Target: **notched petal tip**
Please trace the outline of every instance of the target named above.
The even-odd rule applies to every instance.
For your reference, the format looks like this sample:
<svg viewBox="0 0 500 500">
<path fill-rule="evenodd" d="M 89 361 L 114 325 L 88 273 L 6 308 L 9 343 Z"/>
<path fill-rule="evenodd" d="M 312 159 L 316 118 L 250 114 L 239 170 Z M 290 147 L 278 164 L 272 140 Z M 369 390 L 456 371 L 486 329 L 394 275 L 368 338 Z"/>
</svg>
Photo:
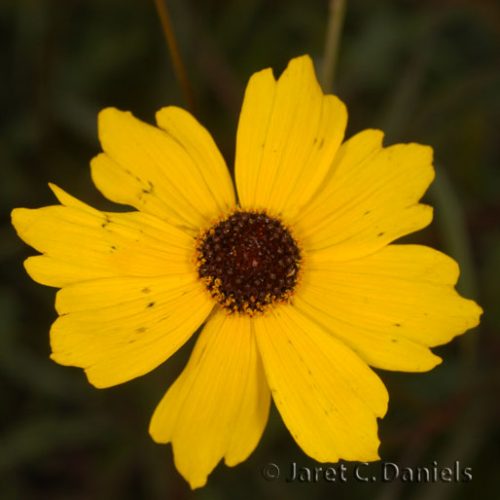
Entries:
<svg viewBox="0 0 500 500">
<path fill-rule="evenodd" d="M 98 121 L 105 120 L 110 117 L 114 115 L 114 116 L 119 115 L 131 115 L 133 114 L 129 111 L 125 111 L 115 107 L 112 106 L 101 109 L 98 113 Z"/>
<path fill-rule="evenodd" d="M 438 356 L 433 353 L 432 353 L 434 357 L 435 363 L 435 365 L 431 368 L 427 371 L 429 371 L 438 366 L 442 364 L 443 360 L 440 356 Z"/>
<path fill-rule="evenodd" d="M 245 90 L 245 95 L 249 94 L 250 90 L 255 86 L 258 86 L 264 88 L 274 88 L 276 81 L 273 70 L 272 68 L 266 68 L 252 74 L 248 81 L 247 86 Z M 245 103 L 245 98 L 243 101 L 243 106 Z"/>
<path fill-rule="evenodd" d="M 124 111 L 119 109 L 115 107 L 108 107 L 99 111 L 97 119 L 98 136 L 102 145 L 103 135 L 109 134 L 112 129 L 116 128 L 117 122 L 118 120 L 129 119 L 133 119 L 135 118 L 130 111 Z"/>
<path fill-rule="evenodd" d="M 198 474 L 194 475 L 189 471 L 185 471 L 181 470 L 175 460 L 175 453 L 174 455 L 174 463 L 177 469 L 188 484 L 191 490 L 200 489 L 198 488 L 204 487 L 207 483 L 208 478 L 208 474 Z"/>
<path fill-rule="evenodd" d="M 313 74 L 314 78 L 316 78 L 314 69 L 314 65 L 311 58 L 308 54 L 304 54 L 291 59 L 288 63 L 286 67 L 279 77 L 280 80 L 283 76 L 283 75 L 288 74 L 291 72 L 302 71 L 300 70 L 308 71 Z M 256 79 L 263 78 L 267 78 L 271 77 L 274 81 L 275 79 L 273 70 L 271 67 L 267 67 L 253 73 L 249 79 L 249 83 Z"/>
<path fill-rule="evenodd" d="M 98 389 L 104 389 L 112 387 L 123 383 L 128 381 L 126 380 L 119 382 L 113 382 L 111 383 L 105 378 L 97 376 L 92 370 L 92 368 L 83 369 L 89 383 L 94 387 Z"/>
<path fill-rule="evenodd" d="M 63 366 L 70 366 L 80 368 L 75 365 L 71 363 L 70 362 L 69 364 L 64 355 L 61 351 L 54 350 L 54 348 L 52 348 L 52 350 L 50 354 L 49 353 L 49 358 L 56 363 Z"/>
<path fill-rule="evenodd" d="M 423 215 L 424 215 L 422 224 L 425 224 L 420 228 L 422 229 L 426 227 L 430 224 L 432 223 L 434 216 L 434 207 L 430 205 L 423 203 L 419 203 L 415 205 L 417 206 L 419 210 L 421 210 Z"/>
<path fill-rule="evenodd" d="M 34 267 L 32 262 L 36 262 L 36 259 L 41 256 L 39 255 L 35 255 L 37 256 L 31 256 L 24 260 L 23 262 L 23 266 L 27 274 L 36 282 L 47 285 L 47 286 L 51 286 L 44 282 L 44 279 L 40 280 L 40 278 L 37 274 L 36 263 Z"/>
<path fill-rule="evenodd" d="M 476 307 L 477 312 L 478 316 L 477 320 L 479 325 L 480 317 L 484 314 L 484 310 L 477 302 L 473 301 Z"/>
<path fill-rule="evenodd" d="M 16 208 L 11 211 L 11 223 L 18 235 L 21 239 L 25 240 L 24 236 L 26 231 L 32 223 L 33 217 L 32 213 L 34 209 L 24 208 Z"/>
<path fill-rule="evenodd" d="M 375 374 L 379 383 L 379 407 L 373 409 L 373 414 L 374 412 L 375 417 L 382 419 L 387 414 L 389 402 L 389 394 L 387 389 L 385 385 L 377 374 Z M 372 370 L 370 366 L 370 370 Z"/>
<path fill-rule="evenodd" d="M 431 146 L 418 143 L 410 143 L 406 145 L 409 147 L 415 148 L 415 153 L 421 156 L 420 160 L 421 166 L 427 168 L 428 182 L 428 186 L 433 182 L 436 176 L 435 168 L 433 163 L 434 161 L 434 151 Z"/>
<path fill-rule="evenodd" d="M 468 330 L 477 327 L 480 323 L 481 317 L 484 313 L 483 308 L 472 299 L 463 299 L 467 303 L 470 308 L 470 315 L 471 319 L 470 326 L 468 326 Z"/>
<path fill-rule="evenodd" d="M 52 350 L 49 356 L 51 360 L 58 364 L 63 366 L 76 368 L 80 369 L 83 368 L 86 377 L 89 383 L 94 387 L 98 389 L 103 389 L 112 387 L 119 384 L 113 383 L 106 383 L 104 379 L 95 376 L 92 371 L 92 367 L 86 367 L 80 366 L 76 364 L 72 361 L 68 361 L 67 356 L 63 351 Z"/>
<path fill-rule="evenodd" d="M 309 55 L 303 55 L 290 60 L 287 66 L 278 78 L 278 84 L 283 84 L 287 80 L 295 81 L 303 79 L 313 84 L 317 91 L 324 95 L 319 84 L 312 59 Z"/>
<path fill-rule="evenodd" d="M 385 138 L 385 132 L 382 130 L 374 128 L 367 128 L 356 134 L 347 140 L 355 140 L 352 138 L 356 137 L 363 142 L 367 141 L 371 144 L 373 144 L 371 147 L 372 150 L 384 148 L 383 142 Z"/>
<path fill-rule="evenodd" d="M 291 71 L 302 70 L 308 71 L 314 74 L 314 77 L 316 77 L 313 61 L 310 55 L 306 54 L 303 54 L 298 56 L 291 59 L 288 63 L 287 67 L 285 71 Z"/>
<path fill-rule="evenodd" d="M 159 125 L 163 122 L 163 117 L 175 118 L 176 114 L 178 117 L 179 115 L 183 118 L 187 117 L 194 118 L 192 114 L 188 111 L 180 107 L 171 105 L 172 106 L 165 106 L 157 110 L 155 114 L 156 123 Z"/>
<path fill-rule="evenodd" d="M 53 183 L 48 182 L 48 185 L 58 201 L 64 206 L 68 207 L 77 208 L 89 211 L 93 213 L 99 213 L 99 211 L 90 206 L 78 199 L 74 197 Z"/>
<path fill-rule="evenodd" d="M 63 200 L 69 201 L 70 200 L 68 199 L 73 198 L 61 188 L 54 183 L 48 181 L 48 185 L 50 189 L 56 198 L 61 204 L 66 205 L 66 204 Z"/>
<path fill-rule="evenodd" d="M 340 127 L 344 132 L 347 125 L 348 117 L 348 110 L 346 105 L 338 96 L 331 94 L 324 94 L 324 106 L 329 105 L 330 109 L 333 110 L 337 120 L 341 124 Z M 342 138 L 343 140 L 343 133 Z"/>
<path fill-rule="evenodd" d="M 432 360 L 434 361 L 434 365 L 433 366 L 429 365 L 429 367 L 425 369 L 422 370 L 422 372 L 426 371 L 430 371 L 436 367 L 442 364 L 443 360 L 441 357 L 435 354 L 431 351 L 430 351 L 432 355 Z"/>
<path fill-rule="evenodd" d="M 169 432 L 166 432 L 166 428 L 165 425 L 162 425 L 162 416 L 160 413 L 159 406 L 158 404 L 151 418 L 149 423 L 148 432 L 150 436 L 153 441 L 159 444 L 168 444 L 171 440 L 171 436 Z"/>
</svg>

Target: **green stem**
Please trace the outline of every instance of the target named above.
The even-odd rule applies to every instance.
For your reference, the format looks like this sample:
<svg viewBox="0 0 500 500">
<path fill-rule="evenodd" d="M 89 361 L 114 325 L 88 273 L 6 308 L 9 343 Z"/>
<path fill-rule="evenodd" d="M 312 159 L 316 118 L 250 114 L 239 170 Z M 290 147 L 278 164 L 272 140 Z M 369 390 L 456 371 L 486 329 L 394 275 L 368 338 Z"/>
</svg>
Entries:
<svg viewBox="0 0 500 500">
<path fill-rule="evenodd" d="M 335 78 L 335 74 L 339 53 L 341 35 L 345 16 L 346 4 L 346 0 L 330 0 L 329 9 L 330 12 L 325 40 L 324 59 L 322 77 L 322 84 L 324 92 L 330 92 L 333 88 Z"/>
<path fill-rule="evenodd" d="M 194 96 L 180 52 L 174 32 L 169 12 L 166 5 L 165 0 L 154 0 L 163 31 L 171 58 L 174 72 L 188 107 L 193 114 L 195 110 L 195 101 Z"/>
</svg>

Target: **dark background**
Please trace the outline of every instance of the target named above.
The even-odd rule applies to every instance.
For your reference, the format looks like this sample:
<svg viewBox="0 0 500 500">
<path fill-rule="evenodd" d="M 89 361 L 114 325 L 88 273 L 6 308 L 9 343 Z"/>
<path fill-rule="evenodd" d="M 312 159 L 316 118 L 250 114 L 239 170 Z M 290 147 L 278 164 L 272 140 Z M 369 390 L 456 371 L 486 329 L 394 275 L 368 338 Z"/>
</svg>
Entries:
<svg viewBox="0 0 500 500">
<path fill-rule="evenodd" d="M 473 482 L 406 483 L 402 482 L 289 484 L 284 481 L 266 482 L 259 471 L 267 462 L 275 462 L 286 471 L 290 462 L 315 466 L 294 443 L 274 409 L 258 448 L 247 461 L 233 469 L 219 465 L 204 488 L 193 493 L 173 467 L 171 447 L 155 445 L 146 432 L 153 409 L 186 360 L 193 342 L 151 374 L 115 388 L 99 391 L 88 384 L 82 370 L 58 366 L 49 360 L 48 330 L 54 318 L 54 290 L 32 282 L 22 268 L 22 260 L 34 253 L 17 238 L 10 224 L 9 212 L 14 206 L 36 207 L 54 203 L 46 182 L 51 181 L 99 208 L 110 208 L 90 182 L 88 162 L 99 150 L 95 118 L 100 108 L 111 105 L 125 109 L 152 123 L 156 109 L 169 104 L 185 105 L 176 82 L 152 0 L 2 0 L 0 7 L 0 205 L 1 211 L 0 242 L 0 499 L 161 499 L 306 498 L 441 499 L 498 498 L 499 445 L 500 277 L 500 4 L 494 0 L 348 1 L 335 92 L 347 103 L 350 114 L 348 135 L 370 126 L 385 129 L 388 142 L 415 141 L 434 146 L 438 179 L 425 199 L 436 207 L 433 226 L 407 239 L 427 244 L 455 256 L 462 267 L 461 293 L 476 298 L 486 311 L 480 328 L 436 351 L 445 362 L 427 374 L 379 372 L 390 391 L 389 413 L 380 425 L 382 459 L 404 466 L 452 466 L 457 459 L 462 467 L 472 467 Z M 233 159 L 236 125 L 244 87 L 252 72 L 271 65 L 279 73 L 293 56 L 309 52 L 321 69 L 329 2 L 289 0 L 167 0 L 197 102 L 197 117 L 210 129 L 230 165 Z"/>
</svg>

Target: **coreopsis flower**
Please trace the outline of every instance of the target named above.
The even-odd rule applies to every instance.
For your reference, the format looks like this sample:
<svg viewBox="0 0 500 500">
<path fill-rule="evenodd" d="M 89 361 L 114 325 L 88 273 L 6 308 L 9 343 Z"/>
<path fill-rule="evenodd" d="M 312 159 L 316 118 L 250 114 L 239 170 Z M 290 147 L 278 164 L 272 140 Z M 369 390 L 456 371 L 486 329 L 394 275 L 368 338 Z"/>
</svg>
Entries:
<svg viewBox="0 0 500 500">
<path fill-rule="evenodd" d="M 168 359 L 201 327 L 200 333 L 187 366 L 162 399 L 152 417 L 149 434 L 159 443 L 172 443 L 175 465 L 193 488 L 201 487 L 221 458 L 229 467 L 244 461 L 255 448 L 265 427 L 272 398 L 289 432 L 306 454 L 320 462 L 378 460 L 377 419 L 386 415 L 388 392 L 372 368 L 413 372 L 428 371 L 442 361 L 428 348 L 443 344 L 478 324 L 481 308 L 455 293 L 459 267 L 451 258 L 426 246 L 392 243 L 399 238 L 429 225 L 433 209 L 418 202 L 434 178 L 431 148 L 416 144 L 382 145 L 382 131 L 364 130 L 342 143 L 347 119 L 346 107 L 337 97 L 321 93 L 309 56 L 293 59 L 277 81 L 269 68 L 254 74 L 247 85 L 237 133 L 234 185 L 223 158 L 208 132 L 188 113 L 176 107 L 165 107 L 157 113 L 157 126 L 151 126 L 120 110 L 109 108 L 99 113 L 98 128 L 103 152 L 91 161 L 92 179 L 99 190 L 111 201 L 135 207 L 135 211 L 112 213 L 99 211 L 51 185 L 60 204 L 36 209 L 14 209 L 12 221 L 21 239 L 43 254 L 26 259 L 25 268 L 34 281 L 61 289 L 56 296 L 57 318 L 50 331 L 52 359 L 61 364 L 83 368 L 91 384 L 102 389 L 146 374 Z"/>
</svg>

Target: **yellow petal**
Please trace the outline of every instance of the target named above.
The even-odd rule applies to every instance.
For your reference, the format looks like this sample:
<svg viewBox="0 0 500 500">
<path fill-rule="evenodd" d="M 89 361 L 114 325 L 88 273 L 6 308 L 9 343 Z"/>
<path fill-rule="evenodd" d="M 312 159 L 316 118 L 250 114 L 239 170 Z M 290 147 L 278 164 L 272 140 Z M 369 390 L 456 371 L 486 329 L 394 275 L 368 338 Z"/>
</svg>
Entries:
<svg viewBox="0 0 500 500">
<path fill-rule="evenodd" d="M 20 237 L 27 243 L 45 255 L 28 258 L 25 264 L 27 271 L 34 280 L 46 285 L 60 287 L 79 281 L 104 277 L 124 275 L 133 276 L 159 276 L 172 273 L 187 273 L 195 277 L 194 267 L 191 261 L 194 245 L 192 236 L 161 220 L 146 214 L 137 212 L 123 213 L 106 213 L 100 212 L 68 195 L 58 188 L 54 191 L 67 206 L 51 206 L 38 209 L 15 209 L 12 213 L 12 222 Z"/>
<path fill-rule="evenodd" d="M 94 213 L 99 213 L 99 211 L 90 206 L 78 199 L 69 194 L 53 183 L 49 183 L 50 188 L 59 202 L 65 206 L 87 210 Z"/>
<path fill-rule="evenodd" d="M 83 282 L 65 287 L 57 293 L 56 308 L 60 315 L 51 328 L 52 359 L 61 364 L 82 367 L 91 383 L 97 387 L 107 387 L 121 383 L 149 372 L 170 357 L 196 330 L 205 321 L 214 304 L 199 284 L 186 275 L 164 277 L 115 277 Z"/>
<path fill-rule="evenodd" d="M 285 213 L 289 218 L 297 213 L 309 200 L 322 182 L 328 170 L 343 137 L 347 119 L 346 107 L 336 97 L 323 94 L 317 82 L 311 60 L 307 55 L 292 60 L 276 83 L 269 69 L 254 74 L 248 83 L 238 126 L 235 167 L 236 182 L 241 206 L 248 209 L 265 209 L 275 214 Z"/>
<path fill-rule="evenodd" d="M 164 131 L 175 141 L 180 144 L 190 158 L 198 173 L 196 177 L 201 177 L 206 188 L 211 194 L 217 205 L 218 213 L 214 215 L 217 217 L 221 214 L 233 209 L 235 205 L 235 195 L 232 181 L 224 160 L 216 145 L 208 131 L 196 121 L 194 117 L 186 111 L 180 108 L 172 106 L 160 109 L 156 115 L 158 126 Z M 186 168 L 186 172 L 182 174 L 184 183 L 185 177 L 189 171 Z M 191 191 L 187 192 L 192 195 Z"/>
<path fill-rule="evenodd" d="M 108 108 L 99 113 L 99 136 L 104 153 L 94 158 L 91 164 L 94 183 L 106 197 L 116 202 L 133 206 L 142 211 L 165 219 L 174 224 L 195 231 L 235 206 L 234 194 L 229 175 L 222 158 L 207 131 L 193 118 L 183 111 L 175 108 L 166 108 L 158 113 L 158 121 L 163 130 L 147 124 L 133 117 L 130 113 Z"/>
<path fill-rule="evenodd" d="M 359 259 L 343 262 L 327 261 L 328 252 L 323 252 L 310 256 L 301 287 L 296 296 L 295 304 L 297 308 L 320 323 L 329 331 L 348 345 L 372 366 L 391 370 L 420 371 L 429 370 L 441 361 L 427 347 L 443 344 L 478 324 L 481 310 L 473 301 L 460 297 L 453 288 L 458 276 L 458 267 L 452 259 L 433 249 L 417 245 L 391 245 L 373 254 Z"/>
<path fill-rule="evenodd" d="M 305 453 L 320 462 L 335 462 L 339 459 L 369 461 L 378 459 L 377 418 L 386 414 L 388 399 L 387 391 L 380 380 L 356 354 L 312 321 L 303 316 L 294 307 L 286 306 L 277 309 L 266 316 L 254 319 L 258 345 L 273 398 L 286 426 Z"/>
<path fill-rule="evenodd" d="M 329 248 L 330 259 L 340 260 L 350 259 L 371 253 L 400 237 L 425 227 L 432 221 L 432 209 L 418 202 L 433 179 L 432 149 L 418 144 L 401 144 L 385 148 L 381 147 L 382 134 L 375 130 L 367 130 L 356 135 L 341 146 L 325 182 L 315 198 L 298 217 L 294 225 L 303 244 L 309 251 Z"/>
<path fill-rule="evenodd" d="M 46 286 L 61 287 L 84 280 L 90 280 L 99 278 L 110 275 L 106 269 L 100 269 L 96 266 L 92 267 L 83 267 L 77 262 L 68 262 L 44 255 L 39 255 L 26 258 L 24 262 L 24 266 L 29 276 L 35 281 Z"/>
<path fill-rule="evenodd" d="M 251 327 L 250 319 L 242 316 L 229 316 L 219 312 L 210 319 L 200 335 L 188 364 L 180 376 L 170 388 L 158 406 L 151 421 L 150 432 L 154 440 L 161 443 L 172 442 L 176 467 L 194 489 L 206 484 L 207 476 L 224 456 L 226 465 L 232 466 L 246 459 L 258 443 L 268 417 L 270 397 Z"/>
</svg>

